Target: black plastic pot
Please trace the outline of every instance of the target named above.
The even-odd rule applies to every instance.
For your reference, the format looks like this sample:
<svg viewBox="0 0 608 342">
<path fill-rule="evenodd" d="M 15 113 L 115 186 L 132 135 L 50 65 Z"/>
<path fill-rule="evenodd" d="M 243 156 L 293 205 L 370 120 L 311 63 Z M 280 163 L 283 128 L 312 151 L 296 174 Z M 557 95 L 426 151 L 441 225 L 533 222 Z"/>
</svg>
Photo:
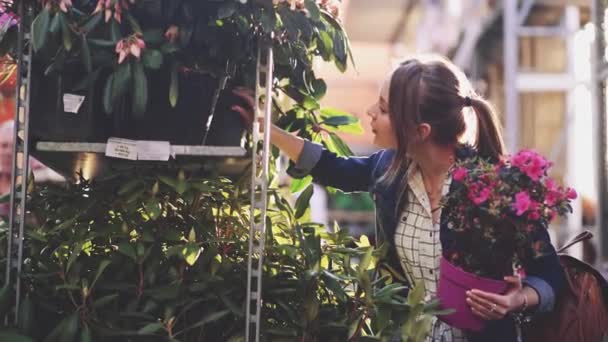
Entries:
<svg viewBox="0 0 608 342">
<path fill-rule="evenodd" d="M 169 141 L 173 144 L 188 145 L 202 145 L 205 134 L 207 120 L 210 114 L 213 95 L 219 84 L 218 80 L 210 76 L 196 73 L 182 73 L 179 78 L 179 95 L 177 105 L 172 107 L 169 100 L 170 75 L 164 70 L 148 74 L 149 103 L 147 111 L 137 119 L 132 113 L 130 104 L 126 101 L 116 107 L 112 114 L 106 114 L 102 103 L 104 87 L 108 74 L 100 74 L 92 89 L 78 90 L 77 86 L 82 80 L 85 71 L 77 65 L 45 76 L 42 65 L 33 65 L 30 113 L 31 121 L 31 135 L 35 140 L 70 142 L 105 142 L 110 136 L 132 139 Z M 229 89 L 225 89 L 221 94 L 205 145 L 224 146 L 241 146 L 245 127 L 239 115 L 230 109 L 232 103 L 238 100 Z M 65 93 L 85 96 L 85 100 L 77 114 L 64 112 L 63 97 Z"/>
</svg>

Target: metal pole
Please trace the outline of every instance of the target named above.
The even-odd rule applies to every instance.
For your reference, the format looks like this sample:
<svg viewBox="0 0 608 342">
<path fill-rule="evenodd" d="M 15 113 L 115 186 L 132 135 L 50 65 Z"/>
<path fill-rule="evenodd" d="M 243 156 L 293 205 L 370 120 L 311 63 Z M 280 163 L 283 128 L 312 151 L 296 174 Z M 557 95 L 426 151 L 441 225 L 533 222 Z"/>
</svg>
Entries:
<svg viewBox="0 0 608 342">
<path fill-rule="evenodd" d="M 7 236 L 7 263 L 5 285 L 10 286 L 13 282 L 13 267 L 16 272 L 14 281 L 15 295 L 15 301 L 14 324 L 17 324 L 20 304 L 21 290 L 21 274 L 23 259 L 23 252 L 27 189 L 29 170 L 29 110 L 32 54 L 31 34 L 30 27 L 33 10 L 30 6 L 26 8 L 23 2 L 19 2 L 18 13 L 20 18 L 17 49 L 17 76 L 16 105 L 14 127 L 10 201 L 9 224 L 9 230 Z M 15 252 L 15 243 L 18 247 Z"/>
<path fill-rule="evenodd" d="M 519 102 L 516 84 L 516 76 L 519 68 L 518 63 L 518 42 L 517 31 L 518 21 L 517 0 L 504 0 L 503 7 L 504 12 L 503 16 L 504 48 L 504 77 L 505 99 L 505 131 L 506 145 L 508 152 L 512 153 L 517 150 L 519 138 Z"/>
<path fill-rule="evenodd" d="M 258 51 L 258 59 L 256 80 L 255 111 L 252 134 L 253 138 L 251 200 L 250 220 L 251 224 L 249 239 L 248 272 L 246 308 L 246 342 L 252 341 L 259 342 L 261 330 L 262 296 L 263 261 L 266 231 L 266 219 L 270 145 L 273 69 L 273 52 L 271 47 L 260 47 Z M 259 118 L 264 118 L 264 131 L 262 136 L 260 130 Z M 258 165 L 261 161 L 262 174 L 258 176 Z M 261 155 L 258 151 L 260 141 L 262 145 Z M 255 218 L 259 212 L 259 219 Z M 258 261 L 253 261 L 256 256 Z"/>
</svg>

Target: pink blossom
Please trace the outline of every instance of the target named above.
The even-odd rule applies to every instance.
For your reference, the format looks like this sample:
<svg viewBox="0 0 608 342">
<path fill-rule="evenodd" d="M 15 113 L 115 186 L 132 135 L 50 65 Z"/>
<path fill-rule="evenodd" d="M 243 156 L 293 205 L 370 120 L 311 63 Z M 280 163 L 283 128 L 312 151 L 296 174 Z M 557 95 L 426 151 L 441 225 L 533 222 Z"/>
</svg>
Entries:
<svg viewBox="0 0 608 342">
<path fill-rule="evenodd" d="M 477 205 L 479 205 L 487 201 L 491 193 L 491 189 L 489 187 L 485 187 L 475 196 L 472 199 L 473 202 Z"/>
<path fill-rule="evenodd" d="M 521 170 L 525 174 L 533 180 L 537 181 L 544 175 L 551 164 L 541 155 L 533 151 L 529 150 L 522 150 L 510 159 L 511 165 Z"/>
<path fill-rule="evenodd" d="M 468 173 L 467 169 L 463 167 L 457 167 L 453 172 L 453 180 L 460 182 L 461 181 L 466 178 L 466 177 Z"/>
<path fill-rule="evenodd" d="M 532 202 L 527 192 L 523 191 L 521 191 L 515 195 L 515 203 L 514 201 L 513 207 L 516 211 L 516 215 L 519 216 L 523 215 L 530 207 L 530 206 Z"/>
<path fill-rule="evenodd" d="M 576 199 L 578 196 L 576 190 L 572 188 L 568 188 L 566 192 L 566 197 L 571 200 Z"/>
<path fill-rule="evenodd" d="M 123 63 L 126 58 L 130 55 L 134 56 L 135 58 L 140 59 L 142 49 L 146 46 L 144 41 L 136 35 L 132 35 L 119 41 L 116 46 L 115 50 L 118 55 L 118 62 L 119 64 Z"/>
</svg>

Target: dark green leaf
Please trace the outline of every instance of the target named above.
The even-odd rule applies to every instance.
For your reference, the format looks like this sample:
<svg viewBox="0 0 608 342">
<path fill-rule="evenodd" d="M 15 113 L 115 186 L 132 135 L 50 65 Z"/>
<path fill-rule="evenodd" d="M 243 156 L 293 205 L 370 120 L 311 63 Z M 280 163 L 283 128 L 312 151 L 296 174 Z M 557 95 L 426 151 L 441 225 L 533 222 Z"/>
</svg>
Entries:
<svg viewBox="0 0 608 342">
<path fill-rule="evenodd" d="M 94 45 L 100 47 L 114 47 L 116 44 L 112 41 L 108 40 L 96 39 L 88 39 L 88 42 L 92 45 Z"/>
<path fill-rule="evenodd" d="M 158 29 L 150 29 L 143 32 L 143 38 L 147 45 L 151 45 L 160 44 L 164 42 L 165 40 L 164 35 L 162 30 Z"/>
<path fill-rule="evenodd" d="M 34 20 L 32 24 L 32 37 L 33 47 L 36 52 L 43 48 L 46 43 L 48 35 L 50 26 L 50 12 L 46 5 Z"/>
<path fill-rule="evenodd" d="M 0 332 L 0 341 L 15 342 L 35 342 L 32 338 L 15 333 L 13 332 L 4 331 Z"/>
<path fill-rule="evenodd" d="M 64 14 L 60 12 L 56 15 L 60 16 L 59 22 L 61 27 L 62 35 L 63 45 L 66 51 L 71 51 L 72 47 L 72 36 L 67 20 L 64 15 Z"/>
<path fill-rule="evenodd" d="M 92 307 L 95 308 L 100 308 L 118 299 L 119 295 L 120 294 L 116 293 L 114 294 L 108 295 L 100 298 L 96 300 L 92 303 Z"/>
<path fill-rule="evenodd" d="M 112 104 L 116 104 L 127 92 L 131 84 L 132 76 L 131 67 L 131 63 L 125 62 L 123 64 L 119 65 L 118 69 L 113 73 L 114 77 L 113 76 L 112 89 L 112 94 L 111 98 Z"/>
<path fill-rule="evenodd" d="M 139 35 L 141 36 L 143 34 L 142 30 L 140 26 L 136 20 L 131 14 L 127 12 L 126 16 L 129 23 L 133 31 L 134 32 Z"/>
<path fill-rule="evenodd" d="M 52 19 L 49 28 L 49 32 L 53 34 L 54 34 L 58 33 L 61 28 L 60 21 L 60 17 L 59 15 L 55 15 Z"/>
<path fill-rule="evenodd" d="M 118 246 L 118 251 L 123 254 L 135 261 L 137 258 L 133 245 L 126 241 L 121 243 Z"/>
<path fill-rule="evenodd" d="M 112 91 L 113 87 L 114 79 L 114 74 L 111 74 L 108 78 L 104 87 L 103 100 L 104 109 L 107 114 L 111 114 L 113 111 Z"/>
<path fill-rule="evenodd" d="M 12 302 L 13 294 L 13 290 L 11 286 L 10 285 L 6 285 L 0 289 L 0 317 L 5 317 L 6 313 L 7 314 Z"/>
<path fill-rule="evenodd" d="M 215 312 L 208 314 L 205 316 L 199 321 L 193 325 L 190 326 L 184 329 L 175 335 L 177 335 L 183 333 L 189 330 L 203 326 L 207 324 L 221 319 L 229 315 L 230 314 L 230 310 L 224 310 L 216 312 Z"/>
<path fill-rule="evenodd" d="M 156 322 L 154 323 L 150 323 L 141 328 L 138 332 L 138 334 L 143 335 L 147 335 L 156 333 L 158 331 L 163 329 L 165 327 L 160 323 Z"/>
<path fill-rule="evenodd" d="M 148 81 L 142 64 L 135 61 L 133 69 L 133 112 L 136 118 L 142 119 L 147 107 L 148 103 Z"/>
<path fill-rule="evenodd" d="M 93 289 L 100 276 L 111 263 L 111 261 L 109 260 L 102 260 L 99 264 L 99 265 L 94 278 L 91 284 L 90 288 Z M 126 250 L 128 249 L 125 245 L 124 249 Z M 132 249 L 131 245 L 128 246 Z"/>
<path fill-rule="evenodd" d="M 86 33 L 87 33 L 91 31 L 101 22 L 102 18 L 102 13 L 97 13 L 88 19 L 87 22 L 80 28 Z"/>
<path fill-rule="evenodd" d="M 323 124 L 332 126 L 336 127 L 337 126 L 350 125 L 359 122 L 359 121 L 356 117 L 349 115 L 347 116 L 335 116 L 324 118 Z"/>
<path fill-rule="evenodd" d="M 310 17 L 313 21 L 320 21 L 321 16 L 320 13 L 321 13 L 319 7 L 315 1 L 313 0 L 305 0 L 305 7 L 308 11 L 308 13 Z"/>
<path fill-rule="evenodd" d="M 81 35 L 81 39 L 82 49 L 81 54 L 84 66 L 87 73 L 91 73 L 93 70 L 91 57 L 91 53 L 89 45 L 85 35 Z"/>
<path fill-rule="evenodd" d="M 145 49 L 143 53 L 142 59 L 145 66 L 150 69 L 157 70 L 162 66 L 163 61 L 163 57 L 162 53 L 158 50 L 154 49 Z"/>
<path fill-rule="evenodd" d="M 92 342 L 92 338 L 90 330 L 87 324 L 84 324 L 81 331 L 79 342 Z"/>
<path fill-rule="evenodd" d="M 314 186 L 311 184 L 301 193 L 296 202 L 295 206 L 296 210 L 295 217 L 298 219 L 302 217 L 306 211 L 306 210 L 309 206 L 309 203 L 314 191 Z"/>
</svg>

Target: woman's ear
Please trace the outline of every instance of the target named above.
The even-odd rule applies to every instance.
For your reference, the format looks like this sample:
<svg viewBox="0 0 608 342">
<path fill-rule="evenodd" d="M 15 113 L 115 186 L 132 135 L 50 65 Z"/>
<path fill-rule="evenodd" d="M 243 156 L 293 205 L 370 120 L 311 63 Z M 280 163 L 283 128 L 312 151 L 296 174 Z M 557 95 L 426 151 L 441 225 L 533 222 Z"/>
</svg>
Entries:
<svg viewBox="0 0 608 342">
<path fill-rule="evenodd" d="M 432 127 L 427 123 L 421 123 L 423 124 L 419 124 L 417 128 L 417 133 L 418 137 L 421 142 L 426 140 L 431 135 Z"/>
</svg>

